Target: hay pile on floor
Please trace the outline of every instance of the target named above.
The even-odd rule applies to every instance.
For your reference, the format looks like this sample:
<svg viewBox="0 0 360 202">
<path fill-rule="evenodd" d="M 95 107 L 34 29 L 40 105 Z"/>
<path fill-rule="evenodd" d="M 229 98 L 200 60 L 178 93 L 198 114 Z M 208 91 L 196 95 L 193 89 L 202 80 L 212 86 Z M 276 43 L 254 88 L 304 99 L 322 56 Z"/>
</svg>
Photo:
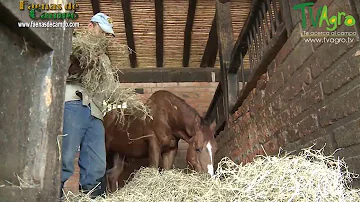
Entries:
<svg viewBox="0 0 360 202">
<path fill-rule="evenodd" d="M 246 201 L 333 201 L 360 201 L 359 191 L 351 189 L 347 186 L 354 176 L 348 172 L 345 163 L 341 160 L 336 160 L 332 157 L 327 157 L 322 154 L 322 150 L 317 150 L 305 149 L 300 155 L 296 156 L 289 155 L 284 157 L 257 157 L 254 162 L 246 164 L 245 166 L 237 165 L 226 157 L 222 159 L 216 172 L 216 176 L 212 179 L 207 176 L 194 173 L 185 174 L 179 170 L 172 170 L 159 173 L 154 169 L 144 168 L 137 172 L 132 180 L 122 189 L 104 199 L 99 197 L 96 201 L 110 202 L 121 201 L 137 202 L 180 201 L 237 201 L 241 202 Z M 68 201 L 89 201 L 87 197 L 82 197 L 78 196 Z"/>
<path fill-rule="evenodd" d="M 110 43 L 115 43 L 117 48 L 119 48 L 118 55 L 120 57 L 128 57 L 129 52 L 127 46 L 116 44 L 115 40 L 102 35 L 98 35 L 87 30 L 82 30 L 75 32 L 75 36 L 72 41 L 72 55 L 80 62 L 81 73 L 69 76 L 68 81 L 74 80 L 75 81 L 79 81 L 88 92 L 90 97 L 98 98 L 98 105 L 103 105 L 103 101 L 105 101 L 105 108 L 103 112 L 104 114 L 109 111 L 106 110 L 107 106 L 118 106 L 126 103 L 127 106 L 126 113 L 133 113 L 136 111 L 143 111 L 143 119 L 149 116 L 150 111 L 138 97 L 135 89 L 129 88 L 121 88 L 118 78 L 118 73 L 113 70 L 118 69 L 116 66 L 123 66 L 120 64 L 112 64 L 108 57 L 105 55 L 107 52 L 107 48 Z M 118 118 L 122 119 L 125 112 L 123 109 L 118 109 L 119 114 Z"/>
</svg>

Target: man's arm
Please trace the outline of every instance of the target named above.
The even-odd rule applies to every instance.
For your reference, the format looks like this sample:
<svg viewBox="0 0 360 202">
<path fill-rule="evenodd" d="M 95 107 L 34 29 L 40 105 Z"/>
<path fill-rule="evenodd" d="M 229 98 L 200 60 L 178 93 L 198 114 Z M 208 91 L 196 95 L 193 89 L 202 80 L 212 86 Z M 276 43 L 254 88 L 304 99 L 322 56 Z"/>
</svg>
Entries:
<svg viewBox="0 0 360 202">
<path fill-rule="evenodd" d="M 109 92 L 101 92 L 103 93 L 99 93 L 93 96 L 93 102 L 101 111 L 105 110 L 106 106 L 103 106 L 103 101 L 106 101 Z M 105 54 L 101 54 L 99 57 L 99 63 L 104 66 L 102 67 L 108 71 L 110 71 L 112 70 L 111 63 L 109 57 Z M 111 90 L 110 88 L 109 91 Z M 115 78 L 114 79 L 115 81 Z"/>
</svg>

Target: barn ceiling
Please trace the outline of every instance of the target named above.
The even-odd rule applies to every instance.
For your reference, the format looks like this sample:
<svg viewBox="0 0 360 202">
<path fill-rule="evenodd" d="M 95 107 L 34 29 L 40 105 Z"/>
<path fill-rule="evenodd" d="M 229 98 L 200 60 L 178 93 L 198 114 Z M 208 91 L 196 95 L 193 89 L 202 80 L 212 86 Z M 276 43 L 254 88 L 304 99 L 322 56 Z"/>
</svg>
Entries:
<svg viewBox="0 0 360 202">
<path fill-rule="evenodd" d="M 219 68 L 219 57 L 217 53 L 215 61 L 212 59 L 217 48 L 214 38 L 214 33 L 210 33 L 215 13 L 215 0 L 130 0 L 77 0 L 76 2 L 79 6 L 78 12 L 79 16 L 78 21 L 81 26 L 86 26 L 93 14 L 93 9 L 92 2 L 96 8 L 97 1 L 101 12 L 102 12 L 113 18 L 117 43 L 131 46 L 135 46 L 135 54 L 130 57 L 125 57 L 114 47 L 110 47 L 109 51 L 111 60 L 116 63 L 121 64 L 121 68 L 129 68 L 133 67 L 142 68 L 150 68 L 159 67 L 170 68 L 189 67 L 193 68 L 206 67 L 212 67 Z M 236 40 L 248 15 L 252 0 L 235 0 L 231 2 L 231 13 L 233 26 L 234 38 Z M 157 20 L 161 26 L 161 8 L 163 9 L 162 15 L 163 27 L 159 26 L 157 31 Z M 244 63 L 248 68 L 248 60 L 246 57 Z M 125 23 L 128 30 L 128 37 L 126 33 Z M 157 45 L 160 51 L 157 55 Z M 184 47 L 191 47 L 186 49 L 184 54 Z M 156 11 L 160 15 L 156 16 Z M 190 13 L 194 13 L 193 18 Z M 161 53 L 161 47 L 163 47 L 163 51 Z M 163 36 L 160 34 L 163 30 Z"/>
</svg>

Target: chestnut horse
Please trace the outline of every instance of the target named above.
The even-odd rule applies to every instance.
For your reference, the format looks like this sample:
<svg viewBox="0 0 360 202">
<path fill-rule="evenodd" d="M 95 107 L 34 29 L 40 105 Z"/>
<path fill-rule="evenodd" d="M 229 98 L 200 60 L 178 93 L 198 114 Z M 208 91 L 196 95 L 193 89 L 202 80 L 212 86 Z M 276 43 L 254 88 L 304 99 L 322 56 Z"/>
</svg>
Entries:
<svg viewBox="0 0 360 202">
<path fill-rule="evenodd" d="M 108 178 L 110 191 L 115 191 L 118 178 L 123 171 L 125 161 L 125 157 L 136 158 L 141 158 L 148 157 L 149 167 L 169 169 L 171 168 L 177 152 L 179 139 L 182 139 L 189 144 L 187 159 L 190 165 L 198 172 L 205 172 L 214 175 L 213 162 L 214 155 L 217 149 L 217 144 L 214 135 L 214 128 L 209 124 L 199 115 L 195 109 L 190 106 L 182 99 L 170 92 L 161 90 L 154 93 L 150 96 L 146 103 L 150 107 L 152 118 L 141 119 L 142 112 L 138 112 L 130 115 L 125 115 L 124 125 L 116 121 L 116 116 L 113 111 L 108 114 L 104 117 L 105 134 L 107 155 L 108 171 Z"/>
</svg>

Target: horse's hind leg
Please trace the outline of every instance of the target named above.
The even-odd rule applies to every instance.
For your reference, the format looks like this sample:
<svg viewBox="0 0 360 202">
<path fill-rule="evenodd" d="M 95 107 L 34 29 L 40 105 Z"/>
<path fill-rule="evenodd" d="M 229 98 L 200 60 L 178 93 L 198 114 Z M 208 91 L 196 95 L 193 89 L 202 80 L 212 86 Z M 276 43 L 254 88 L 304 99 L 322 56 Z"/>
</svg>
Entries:
<svg viewBox="0 0 360 202">
<path fill-rule="evenodd" d="M 114 165 L 111 169 L 108 170 L 108 183 L 109 191 L 112 192 L 116 191 L 118 182 L 118 179 L 120 175 L 123 171 L 124 169 L 124 165 L 125 157 L 121 157 L 121 159 L 119 154 L 115 154 L 114 157 L 113 161 Z"/>
</svg>

